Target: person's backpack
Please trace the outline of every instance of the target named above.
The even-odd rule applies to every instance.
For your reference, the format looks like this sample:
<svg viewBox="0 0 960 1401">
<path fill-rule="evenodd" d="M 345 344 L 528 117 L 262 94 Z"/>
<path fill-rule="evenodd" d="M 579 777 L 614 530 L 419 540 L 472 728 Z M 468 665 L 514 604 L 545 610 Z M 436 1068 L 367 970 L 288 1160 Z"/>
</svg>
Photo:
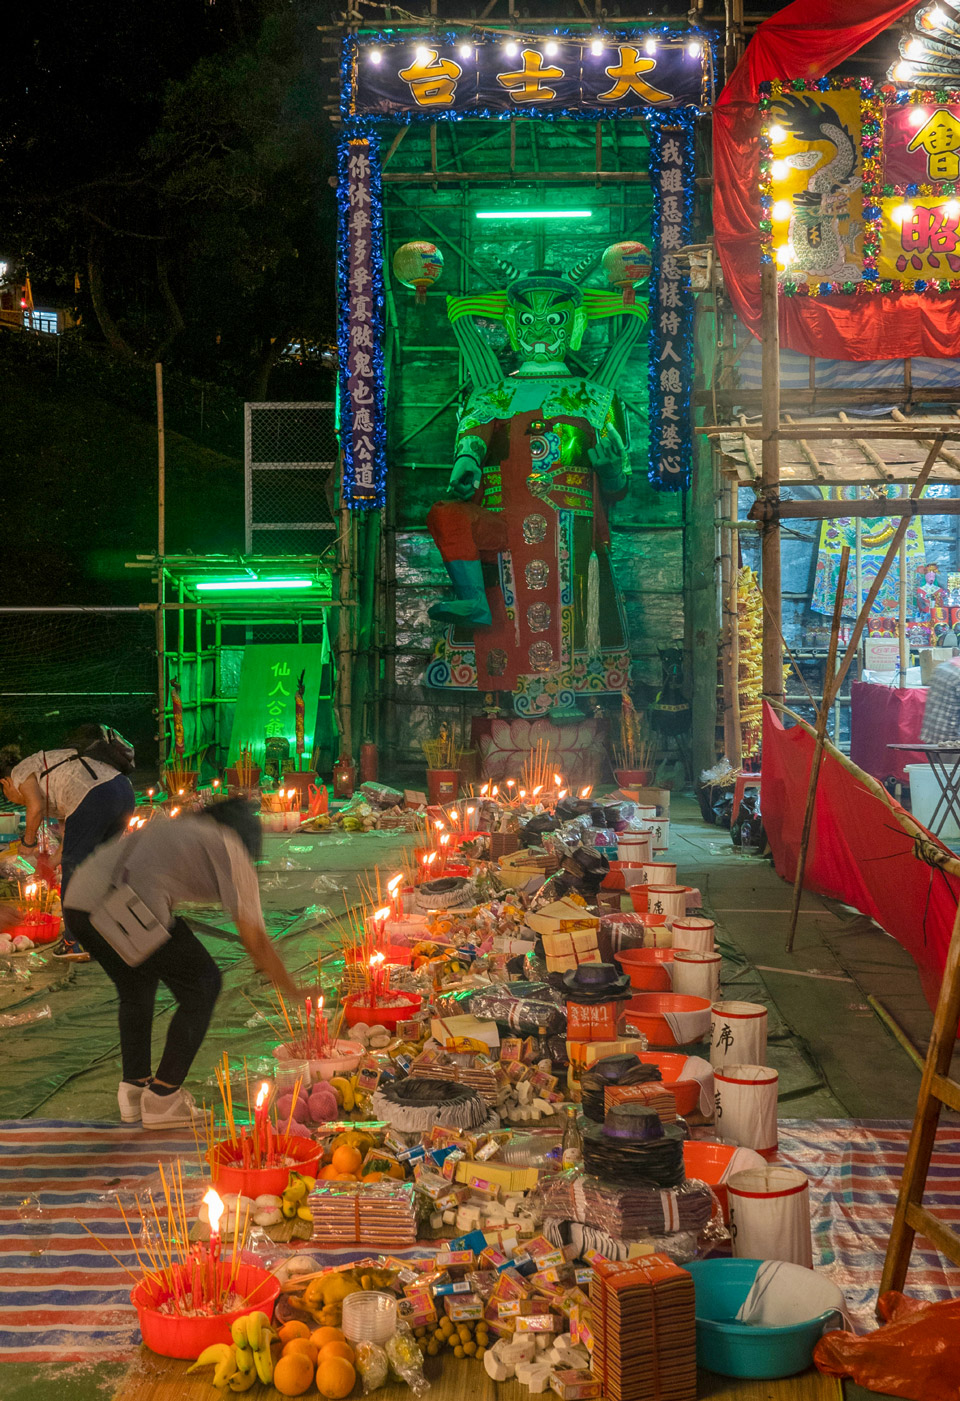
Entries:
<svg viewBox="0 0 960 1401">
<path fill-rule="evenodd" d="M 100 725 L 100 736 L 82 751 L 78 750 L 67 759 L 61 760 L 42 771 L 37 777 L 42 778 L 67 762 L 78 761 L 82 763 L 88 758 L 110 765 L 120 773 L 125 775 L 133 772 L 135 765 L 135 751 L 132 744 L 110 726 Z M 83 764 L 92 777 L 94 773 L 87 764 Z"/>
<path fill-rule="evenodd" d="M 110 726 L 100 725 L 101 736 L 83 751 L 84 756 L 110 765 L 125 775 L 133 772 L 135 765 L 135 747 L 117 731 Z"/>
</svg>

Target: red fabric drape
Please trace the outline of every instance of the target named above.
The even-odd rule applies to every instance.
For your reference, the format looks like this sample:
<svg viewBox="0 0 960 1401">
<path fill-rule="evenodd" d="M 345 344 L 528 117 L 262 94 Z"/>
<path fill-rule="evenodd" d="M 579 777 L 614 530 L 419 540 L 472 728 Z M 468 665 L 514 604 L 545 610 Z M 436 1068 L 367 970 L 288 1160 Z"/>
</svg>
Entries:
<svg viewBox="0 0 960 1401">
<path fill-rule="evenodd" d="M 935 1007 L 960 892 L 960 881 L 932 869 L 913 855 L 911 840 L 892 814 L 898 804 L 880 800 L 828 754 L 824 759 L 819 781 L 804 886 L 847 903 L 872 918 L 907 950 L 915 962 L 927 1001 Z M 800 725 L 786 730 L 773 710 L 765 704 L 761 804 L 764 825 L 778 874 L 792 884 L 795 877 L 814 740 Z"/>
<path fill-rule="evenodd" d="M 854 681 L 851 686 L 851 740 L 850 757 L 855 764 L 880 782 L 890 777 L 902 782 L 907 782 L 906 765 L 926 763 L 923 753 L 891 750 L 888 745 L 919 741 L 927 695 L 926 687 L 903 689 L 891 686 Z"/>
<path fill-rule="evenodd" d="M 841 5 L 834 0 L 796 0 L 760 26 L 716 104 L 714 126 L 714 221 L 716 244 L 733 304 L 744 324 L 758 337 L 760 324 L 759 200 L 757 187 L 760 114 L 757 106 L 760 81 L 801 78 L 812 81 L 829 73 L 913 6 L 915 0 L 854 0 Z M 807 355 L 850 360 L 872 360 L 913 356 L 948 357 L 960 354 L 960 293 L 931 296 L 875 293 L 828 298 L 780 298 L 780 336 L 782 345 Z"/>
</svg>

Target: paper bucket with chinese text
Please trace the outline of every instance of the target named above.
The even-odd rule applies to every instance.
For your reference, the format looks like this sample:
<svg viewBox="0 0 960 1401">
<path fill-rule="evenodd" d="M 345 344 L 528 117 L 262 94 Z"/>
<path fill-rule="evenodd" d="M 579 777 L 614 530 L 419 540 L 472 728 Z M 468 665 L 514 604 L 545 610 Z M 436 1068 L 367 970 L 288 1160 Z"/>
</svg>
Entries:
<svg viewBox="0 0 960 1401">
<path fill-rule="evenodd" d="M 683 913 L 671 921 L 674 933 L 674 947 L 708 953 L 712 953 L 714 949 L 715 921 L 699 916 L 688 916 Z"/>
<path fill-rule="evenodd" d="M 649 913 L 664 915 L 669 923 L 685 914 L 687 896 L 691 889 L 684 885 L 647 885 L 647 905 Z"/>
<path fill-rule="evenodd" d="M 640 831 L 624 831 L 619 834 L 618 841 L 618 859 L 622 862 L 641 865 L 651 860 L 652 854 L 652 833 L 647 829 Z"/>
<path fill-rule="evenodd" d="M 751 1148 L 766 1157 L 776 1152 L 778 1144 L 777 1109 L 778 1073 L 773 1069 L 757 1065 L 732 1063 L 715 1070 L 716 1100 L 716 1132 L 721 1141 Z"/>
<path fill-rule="evenodd" d="M 648 861 L 643 864 L 643 883 L 659 885 L 675 885 L 677 878 L 677 863 Z"/>
<path fill-rule="evenodd" d="M 713 1004 L 719 998 L 721 957 L 719 953 L 676 947 L 676 926 L 674 926 L 674 958 L 671 964 L 672 987 L 674 992 L 709 999 Z"/>
<path fill-rule="evenodd" d="M 711 1064 L 716 1067 L 731 1063 L 763 1065 L 766 1061 L 768 1012 L 762 1004 L 733 1001 L 718 1001 L 713 1007 L 710 1056 Z"/>
<path fill-rule="evenodd" d="M 812 1269 L 812 1237 L 808 1178 L 794 1167 L 767 1164 L 733 1173 L 726 1181 L 734 1258 L 785 1261 Z"/>
</svg>

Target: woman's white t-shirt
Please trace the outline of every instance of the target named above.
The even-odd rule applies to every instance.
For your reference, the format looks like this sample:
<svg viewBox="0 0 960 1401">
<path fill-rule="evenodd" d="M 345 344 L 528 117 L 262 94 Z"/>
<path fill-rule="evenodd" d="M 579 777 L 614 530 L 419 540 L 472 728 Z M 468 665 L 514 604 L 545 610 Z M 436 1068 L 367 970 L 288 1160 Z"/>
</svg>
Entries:
<svg viewBox="0 0 960 1401">
<path fill-rule="evenodd" d="M 81 762 L 73 749 L 56 749 L 37 752 L 25 758 L 11 770 L 10 779 L 19 790 L 23 781 L 31 775 L 35 777 L 43 797 L 48 799 L 48 812 L 64 820 L 75 810 L 92 789 L 117 777 L 119 771 L 109 764 L 85 757 Z"/>
</svg>

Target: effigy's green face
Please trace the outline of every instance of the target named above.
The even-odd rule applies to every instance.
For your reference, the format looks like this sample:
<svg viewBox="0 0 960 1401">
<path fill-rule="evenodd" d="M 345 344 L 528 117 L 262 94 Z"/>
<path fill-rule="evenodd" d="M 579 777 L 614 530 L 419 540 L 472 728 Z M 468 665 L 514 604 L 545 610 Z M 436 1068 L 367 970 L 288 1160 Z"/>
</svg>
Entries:
<svg viewBox="0 0 960 1401">
<path fill-rule="evenodd" d="M 572 300 L 558 298 L 557 292 L 549 291 L 531 291 L 507 306 L 505 322 L 513 349 L 521 354 L 525 363 L 544 364 L 563 361 L 570 350 L 576 350 L 582 338 L 584 318 L 580 307 Z"/>
</svg>

